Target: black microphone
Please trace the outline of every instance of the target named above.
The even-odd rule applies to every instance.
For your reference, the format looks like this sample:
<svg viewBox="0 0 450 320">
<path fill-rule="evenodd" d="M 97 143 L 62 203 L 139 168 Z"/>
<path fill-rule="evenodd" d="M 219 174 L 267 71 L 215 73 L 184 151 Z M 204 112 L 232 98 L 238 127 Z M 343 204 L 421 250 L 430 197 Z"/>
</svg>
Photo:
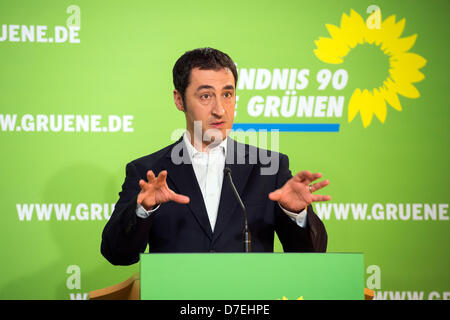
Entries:
<svg viewBox="0 0 450 320">
<path fill-rule="evenodd" d="M 251 239 L 250 232 L 248 226 L 247 214 L 246 209 L 238 193 L 232 180 L 231 171 L 232 170 L 227 167 L 224 168 L 224 173 L 229 179 L 230 185 L 238 201 L 238 202 L 242 209 L 244 216 L 244 229 L 243 233 L 244 237 L 243 243 L 244 241 L 244 251 L 246 252 L 250 252 L 251 250 Z"/>
</svg>

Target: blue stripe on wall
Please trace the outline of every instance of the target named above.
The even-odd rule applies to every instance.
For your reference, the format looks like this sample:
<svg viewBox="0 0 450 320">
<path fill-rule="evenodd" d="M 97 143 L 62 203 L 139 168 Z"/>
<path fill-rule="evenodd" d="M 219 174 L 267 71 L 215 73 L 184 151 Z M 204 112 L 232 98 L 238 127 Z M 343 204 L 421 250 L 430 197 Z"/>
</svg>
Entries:
<svg viewBox="0 0 450 320">
<path fill-rule="evenodd" d="M 278 130 L 281 132 L 339 132 L 340 124 L 328 123 L 322 124 L 288 123 L 233 123 L 233 131 L 240 130 L 247 130 L 252 129 L 256 131 L 263 130 L 271 131 L 272 130 Z"/>
</svg>

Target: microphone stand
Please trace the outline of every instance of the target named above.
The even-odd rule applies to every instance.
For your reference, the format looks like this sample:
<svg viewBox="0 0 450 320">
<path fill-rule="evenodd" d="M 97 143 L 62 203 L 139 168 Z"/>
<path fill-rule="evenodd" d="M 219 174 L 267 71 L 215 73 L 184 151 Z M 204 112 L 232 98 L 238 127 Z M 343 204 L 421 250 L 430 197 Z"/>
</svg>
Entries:
<svg viewBox="0 0 450 320">
<path fill-rule="evenodd" d="M 232 180 L 231 171 L 228 167 L 225 167 L 224 170 L 225 175 L 229 178 L 230 185 L 241 208 L 243 212 L 244 216 L 244 226 L 243 237 L 244 251 L 248 253 L 249 252 L 251 252 L 251 237 L 250 232 L 248 226 L 248 222 L 246 209 L 238 193 Z"/>
</svg>

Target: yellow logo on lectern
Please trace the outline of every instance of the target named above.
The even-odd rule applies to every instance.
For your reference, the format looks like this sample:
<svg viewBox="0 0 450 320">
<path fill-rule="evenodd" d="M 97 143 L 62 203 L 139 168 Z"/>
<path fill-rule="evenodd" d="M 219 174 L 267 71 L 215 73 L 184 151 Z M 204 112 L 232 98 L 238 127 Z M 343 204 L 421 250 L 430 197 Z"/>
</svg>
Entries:
<svg viewBox="0 0 450 320">
<path fill-rule="evenodd" d="M 300 297 L 295 300 L 304 300 L 303 296 L 300 296 Z M 289 300 L 287 297 L 283 296 L 281 300 Z M 279 300 L 281 299 L 276 299 Z"/>
<path fill-rule="evenodd" d="M 352 49 L 361 44 L 375 44 L 389 59 L 389 75 L 381 86 L 371 89 L 365 89 L 356 88 L 351 96 L 348 107 L 348 122 L 352 121 L 359 111 L 363 125 L 366 128 L 371 122 L 374 114 L 383 124 L 386 118 L 387 112 L 386 102 L 398 111 L 403 110 L 397 94 L 410 98 L 417 98 L 421 95 L 412 83 L 424 80 L 424 75 L 418 70 L 426 64 L 426 60 L 418 54 L 408 52 L 416 42 L 417 34 L 408 37 L 400 38 L 405 26 L 405 19 L 396 22 L 393 14 L 382 22 L 379 7 L 365 22 L 361 16 L 352 9 L 350 15 L 342 14 L 340 27 L 329 24 L 326 25 L 331 38 L 320 37 L 315 43 L 318 48 L 313 51 L 321 61 L 332 64 L 340 64 Z"/>
</svg>

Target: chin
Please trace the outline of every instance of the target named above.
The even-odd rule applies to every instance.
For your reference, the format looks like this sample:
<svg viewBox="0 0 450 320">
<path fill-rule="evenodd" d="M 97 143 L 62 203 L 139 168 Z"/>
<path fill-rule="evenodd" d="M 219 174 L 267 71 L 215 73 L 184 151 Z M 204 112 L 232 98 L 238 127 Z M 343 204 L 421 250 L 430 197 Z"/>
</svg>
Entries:
<svg viewBox="0 0 450 320">
<path fill-rule="evenodd" d="M 211 128 L 204 132 L 203 136 L 203 140 L 205 141 L 209 141 L 213 142 L 219 140 L 223 141 L 224 137 L 224 134 L 222 130 L 220 129 L 215 128 Z"/>
</svg>

